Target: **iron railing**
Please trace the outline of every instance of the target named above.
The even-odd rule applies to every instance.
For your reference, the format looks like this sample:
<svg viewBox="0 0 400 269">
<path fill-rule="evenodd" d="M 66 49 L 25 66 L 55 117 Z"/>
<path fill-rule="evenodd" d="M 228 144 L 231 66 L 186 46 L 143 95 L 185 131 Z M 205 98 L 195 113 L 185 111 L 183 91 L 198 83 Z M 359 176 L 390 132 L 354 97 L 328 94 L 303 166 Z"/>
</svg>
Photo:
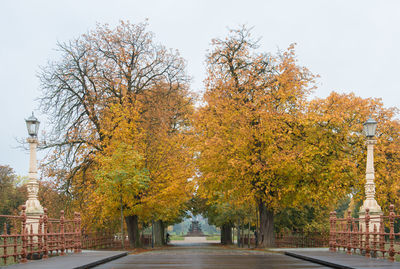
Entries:
<svg viewBox="0 0 400 269">
<path fill-rule="evenodd" d="M 118 248 L 118 249 L 122 248 L 122 241 L 121 234 L 113 232 L 107 231 L 109 232 L 96 231 L 98 232 L 83 232 L 81 242 L 82 240 L 82 249 L 107 249 Z M 142 246 L 151 246 L 151 235 L 144 234 L 140 236 L 140 241 Z M 130 244 L 127 236 L 125 236 L 124 243 L 124 248 L 129 248 Z"/>
<path fill-rule="evenodd" d="M 287 231 L 285 232 L 280 232 L 275 234 L 275 247 L 280 248 L 308 248 L 325 247 L 329 247 L 329 233 L 314 232 L 308 233 L 300 231 Z M 250 243 L 248 240 L 248 236 L 244 234 L 244 236 L 240 238 L 241 245 L 246 246 L 256 246 L 256 241 L 255 236 L 251 235 L 250 238 Z"/>
<path fill-rule="evenodd" d="M 25 211 L 26 207 L 22 205 L 22 212 L 20 216 L 4 215 L 0 215 L 0 220 L 4 222 L 2 231 L 0 235 L 0 258 L 4 265 L 12 262 L 16 263 L 18 262 L 25 263 L 30 259 L 41 258 L 45 259 L 54 254 L 64 255 L 69 251 L 76 253 L 81 252 L 81 221 L 79 212 L 74 214 L 74 219 L 65 219 L 64 214 L 64 210 L 60 212 L 61 217 L 58 219 L 48 217 L 47 213 L 47 209 L 44 209 L 44 214 L 38 217 L 31 216 L 27 216 Z"/>
<path fill-rule="evenodd" d="M 329 245 L 329 234 L 327 233 L 314 232 L 310 233 L 298 232 L 290 232 L 282 233 L 278 233 L 275 237 L 275 246 L 279 248 L 307 248 L 328 247 Z"/>
<path fill-rule="evenodd" d="M 330 230 L 329 247 L 331 251 L 336 251 L 341 249 L 345 251 L 349 254 L 354 253 L 359 253 L 368 257 L 380 257 L 387 258 L 391 261 L 394 261 L 396 254 L 400 254 L 400 234 L 397 227 L 395 232 L 395 222 L 400 222 L 400 215 L 396 215 L 394 211 L 394 205 L 390 205 L 389 211 L 389 215 L 372 215 L 367 207 L 364 217 L 355 218 L 351 216 L 351 211 L 348 211 L 347 217 L 337 219 L 336 212 L 330 212 Z"/>
</svg>

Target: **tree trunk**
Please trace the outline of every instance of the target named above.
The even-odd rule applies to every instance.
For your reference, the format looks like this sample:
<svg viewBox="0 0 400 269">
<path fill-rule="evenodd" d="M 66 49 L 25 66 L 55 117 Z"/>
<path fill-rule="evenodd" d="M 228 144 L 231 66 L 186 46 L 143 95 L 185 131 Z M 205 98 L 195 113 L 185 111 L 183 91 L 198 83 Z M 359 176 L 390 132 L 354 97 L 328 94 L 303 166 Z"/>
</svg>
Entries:
<svg viewBox="0 0 400 269">
<path fill-rule="evenodd" d="M 220 231 L 220 242 L 221 244 L 225 244 L 225 227 L 226 226 L 222 225 Z"/>
<path fill-rule="evenodd" d="M 241 247 L 244 248 L 244 231 L 245 227 L 244 229 L 245 225 L 244 227 L 244 221 L 242 221 L 241 236 Z"/>
<path fill-rule="evenodd" d="M 232 244 L 232 225 L 228 223 L 226 223 L 222 225 L 221 230 L 221 244 L 228 245 Z"/>
<path fill-rule="evenodd" d="M 129 241 L 131 247 L 140 247 L 140 240 L 138 224 L 138 217 L 137 215 L 133 215 L 131 216 L 126 216 L 125 219 L 125 223 L 126 221 L 128 235 Z"/>
<path fill-rule="evenodd" d="M 255 248 L 259 247 L 258 246 L 259 238 L 259 215 L 258 213 L 259 211 L 256 207 L 256 218 L 255 233 Z"/>
<path fill-rule="evenodd" d="M 164 228 L 164 223 L 160 220 L 154 222 L 154 246 L 161 246 L 165 245 Z"/>
<path fill-rule="evenodd" d="M 259 241 L 259 245 L 264 248 L 269 247 L 274 247 L 275 240 L 274 235 L 274 215 L 273 210 L 268 209 L 265 204 L 266 203 L 260 202 L 259 204 L 260 224 L 259 228 L 260 230 Z"/>
<path fill-rule="evenodd" d="M 251 226 L 249 221 L 248 226 L 248 232 L 247 237 L 248 241 L 247 239 L 248 247 L 249 249 L 250 247 L 250 240 L 251 242 L 250 237 L 250 232 Z"/>
<path fill-rule="evenodd" d="M 120 220 L 121 224 L 120 222 L 121 228 L 121 245 L 124 250 L 125 248 L 125 237 L 124 228 L 124 224 L 123 207 L 122 196 L 121 194 L 120 203 Z"/>
<path fill-rule="evenodd" d="M 241 243 L 240 238 L 240 220 L 238 220 L 237 229 L 237 244 L 240 249 L 240 241 Z"/>
</svg>

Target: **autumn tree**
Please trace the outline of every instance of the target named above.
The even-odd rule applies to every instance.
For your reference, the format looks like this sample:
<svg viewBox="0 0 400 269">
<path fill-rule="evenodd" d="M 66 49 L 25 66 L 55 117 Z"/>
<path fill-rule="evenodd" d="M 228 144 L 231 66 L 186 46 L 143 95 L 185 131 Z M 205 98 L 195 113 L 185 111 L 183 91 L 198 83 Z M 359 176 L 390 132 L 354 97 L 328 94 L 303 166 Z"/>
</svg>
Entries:
<svg viewBox="0 0 400 269">
<path fill-rule="evenodd" d="M 250 37 L 250 31 L 245 28 L 231 31 L 231 35 L 224 39 L 213 40 L 213 49 L 208 56 L 208 75 L 204 97 L 205 104 L 197 114 L 195 124 L 199 139 L 198 149 L 199 153 L 198 163 L 201 175 L 199 179 L 200 191 L 206 198 L 239 203 L 256 203 L 259 212 L 260 244 L 265 247 L 273 245 L 273 221 L 274 211 L 285 204 L 293 202 L 288 198 L 296 195 L 298 186 L 302 184 L 302 178 L 297 160 L 301 149 L 297 142 L 299 129 L 298 119 L 303 117 L 307 95 L 310 91 L 313 77 L 308 70 L 296 64 L 293 45 L 287 51 L 274 55 L 255 52 L 257 45 Z"/>
<path fill-rule="evenodd" d="M 18 176 L 14 173 L 13 169 L 8 166 L 4 166 L 0 165 L 0 201 L 2 201 L 0 205 L 0 214 L 5 215 L 19 215 L 21 210 L 20 206 L 24 205 L 28 198 L 26 186 L 27 177 L 22 177 Z M 39 182 L 39 189 L 38 198 L 42 206 L 48 209 L 48 215 L 54 218 L 60 217 L 60 211 L 64 210 L 67 216 L 73 216 L 73 209 L 69 206 L 71 202 L 70 198 L 58 189 L 57 185 L 53 182 L 41 180 Z"/>
<path fill-rule="evenodd" d="M 141 151 L 146 161 L 146 168 L 148 169 L 150 180 L 150 185 L 148 190 L 143 198 L 143 207 L 144 218 L 154 220 L 155 245 L 161 245 L 164 241 L 164 233 L 167 223 L 172 223 L 186 215 L 187 203 L 192 196 L 194 184 L 188 180 L 193 177 L 194 173 L 193 150 L 191 146 L 191 140 L 192 138 L 189 118 L 193 111 L 193 96 L 189 94 L 188 88 L 181 84 L 175 91 L 171 91 L 166 87 L 161 84 L 158 88 L 148 92 L 142 96 L 142 101 L 144 108 L 141 127 L 143 131 L 143 138 Z"/>
<path fill-rule="evenodd" d="M 308 130 L 306 136 L 307 144 L 309 151 L 305 160 L 308 165 L 308 177 L 313 178 L 324 177 L 321 187 L 330 189 L 320 200 L 336 201 L 335 196 L 342 197 L 347 194 L 351 194 L 356 201 L 361 201 L 364 197 L 365 172 L 366 158 L 365 134 L 363 134 L 363 123 L 371 116 L 379 122 L 376 136 L 378 143 L 375 147 L 375 162 L 377 199 L 383 209 L 388 210 L 390 203 L 398 204 L 397 194 L 399 189 L 398 181 L 394 180 L 397 176 L 400 167 L 399 150 L 398 144 L 400 127 L 397 119 L 398 109 L 385 107 L 381 100 L 376 98 L 364 98 L 358 97 L 353 94 L 340 94 L 333 92 L 325 99 L 318 98 L 311 101 L 308 107 Z M 316 189 L 307 188 L 310 194 Z M 344 176 L 346 180 L 341 180 Z"/>
<path fill-rule="evenodd" d="M 101 219 L 102 203 L 110 202 L 109 207 L 117 210 L 115 196 L 122 197 L 125 218 L 132 246 L 137 244 L 138 216 L 148 220 L 150 214 L 148 210 L 156 209 L 163 212 L 169 212 L 168 218 L 181 211 L 182 202 L 188 197 L 185 186 L 189 170 L 186 163 L 190 158 L 181 138 L 186 127 L 185 118 L 192 104 L 188 89 L 188 78 L 185 73 L 184 61 L 177 52 L 169 50 L 153 41 L 153 34 L 146 30 L 147 24 L 143 23 L 135 25 L 122 22 L 113 30 L 107 25 L 98 25 L 96 29 L 72 41 L 57 44 L 62 58 L 43 67 L 40 76 L 43 91 L 41 99 L 42 110 L 49 115 L 53 128 L 47 138 L 46 148 L 51 149 L 47 159 L 46 167 L 47 175 L 59 178 L 65 188 L 84 209 L 87 198 L 97 194 L 97 207 L 93 207 L 95 217 L 86 219 Z M 161 202 L 166 207 L 150 205 L 165 199 L 176 203 Z M 154 100 L 163 100 L 162 107 L 155 113 L 151 112 L 160 105 Z M 151 217 L 157 220 L 168 217 L 158 213 Z M 178 162 L 179 167 L 173 171 Z M 108 196 L 111 192 L 116 195 Z"/>
<path fill-rule="evenodd" d="M 60 218 L 60 212 L 64 211 L 66 218 L 73 218 L 74 214 L 74 210 L 73 203 L 70 196 L 65 193 L 55 182 L 51 181 L 43 180 L 39 180 L 39 186 L 38 199 L 43 207 L 48 209 L 48 215 L 52 218 Z"/>
<path fill-rule="evenodd" d="M 365 137 L 362 133 L 362 125 L 369 116 L 376 118 L 382 125 L 382 133 L 377 133 L 383 147 L 377 146 L 377 174 L 381 174 L 381 179 L 377 179 L 377 198 L 384 193 L 388 196 L 386 200 L 393 200 L 398 185 L 395 181 L 389 182 L 388 178 L 398 170 L 397 148 L 389 145 L 398 138 L 397 133 L 398 123 L 395 119 L 396 109 L 385 108 L 379 100 L 333 93 L 325 99 L 307 100 L 308 94 L 312 88 L 314 76 L 306 69 L 297 65 L 293 47 L 276 55 L 256 53 L 256 44 L 250 39 L 250 33 L 245 27 L 231 32 L 230 36 L 224 40 L 218 39 L 213 41 L 213 49 L 208 56 L 208 75 L 204 97 L 205 105 L 201 107 L 196 115 L 194 123 L 198 138 L 197 148 L 199 155 L 197 161 L 199 168 L 198 193 L 214 205 L 234 204 L 236 209 L 244 204 L 255 203 L 258 208 L 261 246 L 273 246 L 274 215 L 291 208 L 298 210 L 314 208 L 315 218 L 321 220 L 342 199 L 350 194 L 359 197 L 363 196 L 364 168 L 364 145 Z M 378 169 L 383 166 L 390 169 Z"/>
<path fill-rule="evenodd" d="M 327 98 L 317 98 L 309 102 L 306 109 L 306 117 L 302 119 L 302 130 L 299 142 L 303 148 L 302 153 L 297 160 L 303 169 L 303 184 L 298 186 L 298 196 L 304 195 L 309 197 L 308 201 L 301 200 L 307 207 L 305 211 L 313 212 L 313 219 L 309 219 L 302 227 L 306 230 L 312 229 L 317 230 L 328 228 L 328 213 L 341 205 L 341 212 L 350 209 L 357 213 L 361 202 L 365 197 L 364 189 L 365 179 L 366 149 L 365 143 L 366 138 L 363 132 L 363 124 L 370 116 L 378 121 L 377 139 L 378 143 L 375 148 L 375 159 L 377 199 L 383 210 L 388 211 L 390 203 L 398 204 L 396 193 L 398 193 L 398 181 L 394 180 L 400 167 L 399 154 L 397 144 L 399 129 L 399 123 L 397 119 L 398 112 L 396 108 L 386 108 L 381 100 L 376 98 L 364 98 L 358 97 L 353 94 L 339 94 L 333 91 Z M 301 208 L 297 198 L 293 200 L 292 207 Z M 343 205 L 343 200 L 349 200 L 348 205 Z"/>
<path fill-rule="evenodd" d="M 5 165 L 0 165 L 0 215 L 14 215 L 18 214 L 18 210 L 19 206 L 24 204 L 27 198 L 26 188 L 18 184 L 18 178 L 15 174 L 13 169 L 9 166 Z"/>
</svg>

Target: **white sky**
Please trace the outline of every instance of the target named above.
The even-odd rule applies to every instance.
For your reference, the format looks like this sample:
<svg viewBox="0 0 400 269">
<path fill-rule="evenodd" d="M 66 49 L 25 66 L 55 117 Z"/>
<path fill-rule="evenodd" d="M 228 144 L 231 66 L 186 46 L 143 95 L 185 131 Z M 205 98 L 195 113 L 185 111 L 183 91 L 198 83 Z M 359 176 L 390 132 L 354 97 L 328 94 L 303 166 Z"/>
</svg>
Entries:
<svg viewBox="0 0 400 269">
<path fill-rule="evenodd" d="M 234 0 L 175 0 L 115 0 L 111 1 L 99 0 L 71 0 L 67 1 L 43 0 L 1 0 L 0 6 L 0 165 L 10 165 L 20 175 L 28 175 L 28 153 L 16 148 L 18 144 L 14 138 L 28 137 L 24 121 L 34 109 L 38 118 L 42 120 L 41 131 L 46 129 L 45 117 L 37 112 L 38 103 L 34 100 L 40 95 L 39 83 L 36 77 L 39 67 L 59 55 L 54 51 L 57 41 L 68 41 L 95 27 L 96 22 L 114 25 L 120 20 L 128 20 L 132 23 L 142 22 L 145 18 L 149 19 L 149 29 L 155 33 L 156 40 L 168 47 L 178 49 L 187 61 L 188 72 L 193 78 L 192 90 L 201 90 L 205 73 L 204 59 L 212 38 L 223 37 L 227 34 L 227 27 L 233 28 L 241 24 L 247 24 L 254 27 L 253 35 L 262 37 L 260 50 L 268 52 L 276 52 L 277 48 L 285 49 L 291 43 L 297 43 L 297 53 L 299 61 L 320 77 L 316 96 L 325 97 L 333 90 L 340 92 L 353 92 L 362 97 L 381 97 L 387 106 L 397 106 L 400 102 L 399 86 L 400 70 L 400 1 L 378 0 L 374 1 L 298 0 L 257 1 L 253 0 L 240 1 Z"/>
</svg>

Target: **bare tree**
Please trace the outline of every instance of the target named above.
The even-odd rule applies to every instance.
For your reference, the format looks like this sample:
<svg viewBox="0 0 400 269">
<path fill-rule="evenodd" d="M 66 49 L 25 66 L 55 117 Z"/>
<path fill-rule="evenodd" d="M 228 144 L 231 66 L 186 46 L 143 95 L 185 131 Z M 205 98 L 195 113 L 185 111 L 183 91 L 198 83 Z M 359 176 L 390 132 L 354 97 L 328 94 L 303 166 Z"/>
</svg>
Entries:
<svg viewBox="0 0 400 269">
<path fill-rule="evenodd" d="M 45 148 L 53 148 L 52 156 L 48 159 L 50 163 L 70 171 L 83 169 L 86 165 L 90 165 L 91 156 L 97 151 L 102 150 L 98 142 L 104 139 L 102 129 L 102 110 L 114 102 L 121 102 L 124 97 L 135 98 L 146 90 L 154 89 L 157 84 L 169 85 L 171 90 L 187 83 L 188 79 L 184 71 L 184 62 L 177 52 L 168 51 L 165 47 L 153 42 L 153 33 L 146 31 L 146 22 L 135 25 L 122 22 L 113 30 L 107 25 L 98 25 L 96 29 L 74 40 L 63 43 L 58 43 L 58 49 L 61 53 L 60 59 L 49 62 L 46 66 L 42 67 L 39 76 L 41 82 L 42 94 L 40 98 L 40 106 L 43 112 L 48 115 L 53 128 L 46 138 Z M 86 155 L 83 161 L 76 160 L 78 155 Z M 71 178 L 75 173 L 69 173 Z"/>
<path fill-rule="evenodd" d="M 71 41 L 57 44 L 57 48 L 61 55 L 59 59 L 50 62 L 40 70 L 39 76 L 41 83 L 42 94 L 40 98 L 40 105 L 42 112 L 48 115 L 52 128 L 46 138 L 46 143 L 43 147 L 49 150 L 46 166 L 49 175 L 61 178 L 66 191 L 71 191 L 74 176 L 80 173 L 84 175 L 86 170 L 91 167 L 95 154 L 103 150 L 101 141 L 112 138 L 106 136 L 110 134 L 104 131 L 103 111 L 112 104 L 128 102 L 132 104 L 139 98 L 145 101 L 146 92 L 154 91 L 161 84 L 165 93 L 186 90 L 189 79 L 185 72 L 185 63 L 177 51 L 168 50 L 163 46 L 153 41 L 153 34 L 146 29 L 148 23 L 131 24 L 127 22 L 122 22 L 113 29 L 106 25 L 97 25 L 96 29 Z"/>
</svg>

